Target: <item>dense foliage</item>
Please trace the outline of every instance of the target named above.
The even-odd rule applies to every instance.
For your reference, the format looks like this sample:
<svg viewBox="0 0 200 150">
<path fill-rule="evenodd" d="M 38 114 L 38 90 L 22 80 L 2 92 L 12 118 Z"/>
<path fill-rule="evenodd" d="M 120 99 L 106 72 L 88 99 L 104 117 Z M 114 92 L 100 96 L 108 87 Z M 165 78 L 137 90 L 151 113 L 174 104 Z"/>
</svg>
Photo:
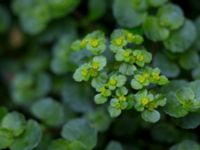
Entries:
<svg viewBox="0 0 200 150">
<path fill-rule="evenodd" d="M 141 150 L 200 150 L 200 138 L 198 134 L 200 122 L 200 12 L 200 0 L 185 1 L 177 0 L 44 0 L 0 0 L 0 7 L 0 99 L 0 149 L 21 150 Z"/>
</svg>

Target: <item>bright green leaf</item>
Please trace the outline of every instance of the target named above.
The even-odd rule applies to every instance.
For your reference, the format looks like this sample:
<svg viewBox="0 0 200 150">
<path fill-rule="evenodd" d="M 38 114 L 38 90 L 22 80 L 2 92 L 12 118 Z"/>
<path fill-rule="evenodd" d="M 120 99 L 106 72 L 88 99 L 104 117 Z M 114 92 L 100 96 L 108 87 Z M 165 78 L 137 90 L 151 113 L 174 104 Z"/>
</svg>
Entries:
<svg viewBox="0 0 200 150">
<path fill-rule="evenodd" d="M 108 110 L 111 117 L 116 117 L 120 115 L 121 114 L 121 110 L 119 109 L 117 109 L 113 107 L 109 107 Z"/>
<path fill-rule="evenodd" d="M 154 123 L 160 120 L 160 113 L 156 110 L 151 111 L 145 110 L 145 111 L 141 113 L 143 119 L 148 122 Z"/>
</svg>

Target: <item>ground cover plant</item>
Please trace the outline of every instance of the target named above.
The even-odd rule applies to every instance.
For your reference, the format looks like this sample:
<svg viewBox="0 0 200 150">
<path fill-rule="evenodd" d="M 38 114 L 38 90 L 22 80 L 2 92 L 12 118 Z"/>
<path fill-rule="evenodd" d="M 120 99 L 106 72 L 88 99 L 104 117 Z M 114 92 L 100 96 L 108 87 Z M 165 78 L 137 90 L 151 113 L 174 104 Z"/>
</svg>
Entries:
<svg viewBox="0 0 200 150">
<path fill-rule="evenodd" d="M 199 126 L 200 122 L 200 45 L 200 0 L 185 1 L 177 0 L 9 0 L 0 0 L 0 112 L 0 149 L 7 150 L 200 150 Z"/>
</svg>

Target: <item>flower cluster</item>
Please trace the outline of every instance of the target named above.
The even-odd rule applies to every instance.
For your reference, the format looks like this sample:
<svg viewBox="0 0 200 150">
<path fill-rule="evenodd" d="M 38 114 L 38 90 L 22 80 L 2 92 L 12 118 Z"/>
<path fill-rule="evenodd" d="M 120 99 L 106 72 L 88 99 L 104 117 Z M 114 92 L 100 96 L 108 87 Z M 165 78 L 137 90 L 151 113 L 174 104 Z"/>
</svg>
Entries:
<svg viewBox="0 0 200 150">
<path fill-rule="evenodd" d="M 168 81 L 168 80 L 164 75 L 160 75 L 160 70 L 157 68 L 153 69 L 149 67 L 145 67 L 144 69 L 139 70 L 135 72 L 134 77 L 131 81 L 131 84 L 132 88 L 137 90 L 142 89 L 142 88 L 147 86 L 151 83 L 154 84 L 163 85 L 167 83 Z"/>
<path fill-rule="evenodd" d="M 105 51 L 106 47 L 106 41 L 104 33 L 100 31 L 96 31 L 92 33 L 87 35 L 83 40 L 78 40 L 73 43 L 72 46 L 74 50 L 78 50 L 85 49 L 85 48 L 91 52 L 96 55 L 100 54 Z"/>
<path fill-rule="evenodd" d="M 106 58 L 103 56 L 96 56 L 88 63 L 86 63 L 82 65 L 78 68 L 74 74 L 74 79 L 77 81 L 87 81 L 92 77 L 96 77 L 101 70 L 105 67 L 106 63 Z"/>
<path fill-rule="evenodd" d="M 159 120 L 160 116 L 159 112 L 155 109 L 160 106 L 164 106 L 167 100 L 160 94 L 158 94 L 149 91 L 151 84 L 159 85 L 163 85 L 168 83 L 168 79 L 163 75 L 160 74 L 160 70 L 157 68 L 151 68 L 150 66 L 146 66 L 151 62 L 152 58 L 151 53 L 144 49 L 141 45 L 144 41 L 142 36 L 138 34 L 134 34 L 129 31 L 121 29 L 116 29 L 111 35 L 111 39 L 110 43 L 108 47 L 106 47 L 106 39 L 104 35 L 101 31 L 96 31 L 87 35 L 86 37 L 81 40 L 75 41 L 72 45 L 72 49 L 76 51 L 83 50 L 83 49 L 87 50 L 92 53 L 89 57 L 87 62 L 79 66 L 76 70 L 73 76 L 75 80 L 79 82 L 84 81 L 91 81 L 91 86 L 95 89 L 97 93 L 94 98 L 95 103 L 99 104 L 103 104 L 109 101 L 109 105 L 108 109 L 111 116 L 116 117 L 121 114 L 122 110 L 134 108 L 138 111 L 142 112 L 142 118 L 147 121 L 151 122 L 155 122 Z M 112 60 L 108 60 L 105 56 L 110 55 L 110 52 L 114 55 Z M 110 49 L 110 51 L 104 51 L 108 49 Z"/>
<path fill-rule="evenodd" d="M 160 120 L 160 113 L 155 109 L 160 106 L 164 106 L 166 103 L 166 99 L 163 95 L 159 94 L 153 94 L 153 93 L 146 90 L 147 89 L 142 89 L 144 90 L 138 91 L 135 95 L 135 102 L 134 106 L 136 110 L 142 112 L 142 118 L 147 121 L 152 122 L 156 122 L 159 118 Z M 148 117 L 150 116 L 157 116 L 155 117 Z"/>
</svg>

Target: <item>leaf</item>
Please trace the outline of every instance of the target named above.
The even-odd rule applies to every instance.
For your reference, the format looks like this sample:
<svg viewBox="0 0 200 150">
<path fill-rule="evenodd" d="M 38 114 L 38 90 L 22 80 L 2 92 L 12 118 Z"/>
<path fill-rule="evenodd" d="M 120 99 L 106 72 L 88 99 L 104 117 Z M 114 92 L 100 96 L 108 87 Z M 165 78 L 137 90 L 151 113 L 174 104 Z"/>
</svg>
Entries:
<svg viewBox="0 0 200 150">
<path fill-rule="evenodd" d="M 168 77 L 177 77 L 179 75 L 180 71 L 179 66 L 174 62 L 168 58 L 167 57 L 166 55 L 160 52 L 157 52 L 155 56 L 154 57 L 153 62 L 154 66 L 159 68 L 160 69 L 162 74 L 166 75 Z"/>
<path fill-rule="evenodd" d="M 14 143 L 10 146 L 11 150 L 33 150 L 38 145 L 40 141 L 42 136 L 42 132 L 40 127 L 38 123 L 37 122 L 33 120 L 29 120 L 27 123 L 25 130 L 25 131 L 20 137 L 16 138 L 15 139 Z"/>
<path fill-rule="evenodd" d="M 176 118 L 179 118 L 184 116 L 187 115 L 188 112 L 184 109 L 178 101 L 175 96 L 172 95 L 167 97 L 167 102 L 165 106 L 164 107 L 164 111 L 169 115 Z"/>
<path fill-rule="evenodd" d="M 194 50 L 191 50 L 191 49 L 187 51 L 180 56 L 179 65 L 180 63 L 181 67 L 187 70 L 189 70 L 195 68 L 200 63 L 199 60 L 198 52 Z"/>
<path fill-rule="evenodd" d="M 128 64 L 124 63 L 120 65 L 119 72 L 125 75 L 129 75 L 127 76 L 133 75 L 135 70 L 136 70 L 136 67 L 133 65 Z"/>
<path fill-rule="evenodd" d="M 188 113 L 188 111 L 184 109 L 182 105 L 179 102 L 176 97 L 176 92 L 177 90 L 182 88 L 183 87 L 189 87 L 189 83 L 187 81 L 183 80 L 176 80 L 172 81 L 167 85 L 161 88 L 161 93 L 167 98 L 167 102 L 165 106 L 164 105 L 164 109 L 165 113 L 173 117 L 178 118 L 186 116 Z"/>
<path fill-rule="evenodd" d="M 132 79 L 131 82 L 131 87 L 134 89 L 138 90 L 143 88 L 143 85 L 139 83 L 139 82 L 134 79 Z"/>
<path fill-rule="evenodd" d="M 167 38 L 164 42 L 165 47 L 170 51 L 176 53 L 180 53 L 185 51 L 189 48 L 190 48 L 196 38 L 197 34 L 196 33 L 196 28 L 193 23 L 189 20 L 186 20 L 183 26 L 179 29 L 171 33 L 168 39 Z"/>
<path fill-rule="evenodd" d="M 53 59 L 51 61 L 51 70 L 56 74 L 63 74 L 67 73 L 67 72 L 72 70 L 73 66 L 71 63 L 72 63 L 69 58 L 71 53 L 71 51 L 70 46 L 74 39 L 75 39 L 76 35 L 76 30 L 71 27 L 67 27 L 68 29 L 72 28 L 71 31 L 70 29 L 66 35 L 62 35 L 61 38 L 59 38 L 58 42 L 54 45 L 53 50 Z"/>
<path fill-rule="evenodd" d="M 82 49 L 86 48 L 88 50 L 94 55 L 98 55 L 103 53 L 105 51 L 106 47 L 106 41 L 104 32 L 103 32 L 99 30 L 95 30 L 97 31 L 93 31 L 93 32 L 86 35 L 84 39 L 83 39 L 81 43 L 83 43 L 80 45 L 84 45 L 81 47 L 83 47 Z M 100 57 L 104 57 L 102 56 L 96 56 L 97 58 Z"/>
<path fill-rule="evenodd" d="M 102 96 L 104 95 L 98 94 L 96 95 L 95 95 L 94 99 L 96 104 L 102 104 L 106 102 L 107 101 L 107 97 Z"/>
<path fill-rule="evenodd" d="M 191 100 L 193 100 L 195 97 L 195 95 L 193 91 L 190 87 L 184 87 L 180 89 L 176 92 L 176 97 L 179 101 L 180 102 L 182 103 L 183 101 L 183 103 L 188 102 Z"/>
<path fill-rule="evenodd" d="M 47 94 L 51 88 L 51 80 L 49 75 L 45 73 L 40 72 L 42 73 L 34 74 L 25 72 L 21 72 L 17 74 L 12 82 L 12 97 L 15 103 L 22 105 L 26 104 Z"/>
<path fill-rule="evenodd" d="M 114 16 L 116 19 L 118 24 L 124 27 L 132 28 L 133 27 L 139 26 L 144 20 L 146 16 L 146 12 L 138 12 L 133 9 L 132 5 L 131 0 L 125 0 L 123 1 L 119 0 L 115 0 L 113 6 L 113 12 Z"/>
<path fill-rule="evenodd" d="M 89 73 L 90 65 L 88 63 L 84 63 L 86 64 L 82 64 L 79 68 L 76 69 L 73 75 L 73 79 L 78 82 L 84 81 L 88 81 L 90 77 L 90 71 Z"/>
<path fill-rule="evenodd" d="M 179 119 L 180 120 L 177 120 L 179 126 L 180 126 L 185 129 L 193 129 L 197 128 L 200 124 L 200 113 L 192 113 L 188 114 L 188 115 L 184 117 Z"/>
<path fill-rule="evenodd" d="M 8 130 L 3 128 L 0 128 L 0 149 L 6 149 L 7 148 L 13 143 L 14 139 L 14 138 L 11 131 Z"/>
<path fill-rule="evenodd" d="M 87 118 L 90 120 L 91 124 L 91 126 L 95 128 L 96 130 L 100 132 L 105 131 L 108 129 L 110 124 L 111 124 L 111 120 L 108 113 L 107 114 L 106 110 L 102 109 L 96 109 L 92 111 L 88 114 L 87 113 Z"/>
<path fill-rule="evenodd" d="M 57 1 L 58 0 L 52 0 L 50 1 L 45 2 L 47 3 L 43 2 L 49 7 L 49 11 L 50 11 L 53 18 L 57 18 L 62 17 L 70 13 L 78 6 L 81 1 L 79 0 L 61 0 Z"/>
<path fill-rule="evenodd" d="M 69 145 L 69 149 L 67 150 L 88 150 L 86 149 L 85 149 L 83 144 L 82 143 L 78 141 L 73 141 L 75 142 L 71 142 Z"/>
<path fill-rule="evenodd" d="M 184 87 L 188 87 L 191 85 L 185 80 L 172 80 L 170 83 L 165 86 L 162 87 L 160 91 L 162 92 L 160 93 L 162 93 L 166 96 L 175 96 L 176 91 L 181 88 Z"/>
<path fill-rule="evenodd" d="M 195 97 L 199 103 L 200 101 L 200 80 L 196 80 L 190 83 L 190 87 L 191 87 L 195 95 Z"/>
<path fill-rule="evenodd" d="M 72 142 L 79 142 L 85 149 L 92 150 L 96 144 L 97 140 L 97 133 L 90 125 L 87 121 L 88 120 L 82 119 L 75 119 L 71 120 L 64 125 L 61 133 L 62 137 Z"/>
<path fill-rule="evenodd" d="M 89 111 L 92 109 L 91 102 L 90 104 L 91 100 L 92 99 L 88 99 L 88 97 L 91 97 L 93 93 L 92 93 L 91 89 L 88 85 L 84 84 L 80 84 L 76 83 L 71 80 L 65 80 L 66 84 L 64 86 L 61 91 L 62 99 L 63 104 L 69 107 L 75 112 L 82 113 L 84 113 Z"/>
<path fill-rule="evenodd" d="M 98 70 L 101 70 L 106 66 L 107 62 L 106 58 L 103 56 L 95 56 L 92 61 L 93 62 L 99 63 L 99 67 Z"/>
<path fill-rule="evenodd" d="M 144 22 L 143 27 L 144 32 L 147 37 L 148 38 L 153 41 L 155 42 L 159 41 L 163 41 L 167 39 L 168 38 L 170 33 L 168 29 L 164 27 L 160 26 L 158 18 L 157 18 L 153 16 L 148 16 Z"/>
<path fill-rule="evenodd" d="M 199 80 L 200 78 L 200 65 L 196 66 L 192 71 L 192 75 L 193 79 Z"/>
<path fill-rule="evenodd" d="M 54 140 L 51 145 L 50 145 L 48 150 L 70 150 L 68 149 L 69 145 L 69 144 L 66 140 L 62 139 L 57 139 L 59 140 Z"/>
<path fill-rule="evenodd" d="M 168 3 L 170 4 L 163 5 L 163 6 L 159 8 L 157 16 L 158 16 L 158 19 L 161 26 L 166 27 L 171 30 L 174 30 L 180 28 L 184 23 L 184 17 L 182 9 L 177 5 L 172 4 Z"/>
<path fill-rule="evenodd" d="M 177 144 L 170 148 L 170 150 L 199 150 L 200 149 L 200 145 L 195 141 L 189 140 L 185 140 Z"/>
<path fill-rule="evenodd" d="M 155 140 L 158 142 L 167 143 L 173 143 L 177 141 L 180 137 L 180 135 L 178 131 L 177 133 L 176 126 L 173 125 L 175 124 L 170 124 L 166 122 L 167 123 L 161 123 L 157 124 L 152 127 L 151 131 L 150 131 L 153 138 Z"/>
<path fill-rule="evenodd" d="M 39 5 L 36 7 L 31 9 L 27 8 L 23 8 L 24 10 L 27 9 L 25 14 L 24 15 L 20 14 L 20 23 L 23 30 L 24 31 L 32 35 L 38 34 L 39 33 L 46 28 L 47 24 L 50 19 L 50 15 L 49 13 L 48 6 L 44 5 Z"/>
<path fill-rule="evenodd" d="M 116 76 L 117 84 L 116 86 L 118 87 L 121 87 L 125 84 L 127 80 L 126 76 L 122 75 L 118 75 Z"/>
<path fill-rule="evenodd" d="M 100 74 L 95 78 L 92 79 L 91 84 L 93 88 L 97 89 L 101 88 L 105 83 L 106 85 L 107 79 L 108 81 L 108 77 L 107 73 L 103 72 L 102 73 L 98 73 Z"/>
<path fill-rule="evenodd" d="M 128 89 L 125 87 L 121 87 L 117 89 L 116 92 L 116 96 L 127 95 L 128 93 Z"/>
<path fill-rule="evenodd" d="M 33 35 L 37 34 L 43 31 L 47 26 L 48 22 L 55 18 L 63 17 L 64 16 L 68 14 L 77 7 L 80 2 L 80 0 L 62 0 L 56 1 L 58 0 L 45 1 L 41 1 L 27 0 L 29 1 L 21 0 L 16 0 L 12 2 L 12 7 L 16 15 L 19 17 L 21 26 L 22 26 L 22 29 L 26 32 Z M 22 9 L 23 11 L 23 12 L 21 11 Z"/>
<path fill-rule="evenodd" d="M 110 141 L 105 150 L 123 150 L 123 148 L 121 144 L 119 142 L 115 141 Z"/>
<path fill-rule="evenodd" d="M 154 123 L 160 120 L 160 113 L 156 110 L 150 111 L 146 110 L 141 113 L 143 119 L 148 122 L 153 123 Z"/>
<path fill-rule="evenodd" d="M 148 7 L 147 1 L 145 0 L 132 0 L 132 5 L 134 9 L 135 10 L 141 12 L 142 11 L 146 11 Z"/>
<path fill-rule="evenodd" d="M 13 112 L 6 114 L 3 119 L 1 123 L 1 127 L 5 128 L 6 129 L 11 131 L 14 136 L 18 136 L 23 133 L 23 132 L 25 128 L 26 121 L 23 115 L 17 112 Z"/>
<path fill-rule="evenodd" d="M 111 117 L 116 117 L 120 115 L 121 114 L 121 110 L 119 109 L 117 109 L 113 107 L 109 107 L 108 110 Z"/>
<path fill-rule="evenodd" d="M 54 100 L 51 98 L 45 98 L 38 101 L 33 104 L 31 109 L 33 114 L 38 118 L 45 122 L 48 125 L 53 126 L 60 125 L 58 124 L 62 123 L 64 116 L 64 109 L 62 105 L 58 102 Z"/>
</svg>

